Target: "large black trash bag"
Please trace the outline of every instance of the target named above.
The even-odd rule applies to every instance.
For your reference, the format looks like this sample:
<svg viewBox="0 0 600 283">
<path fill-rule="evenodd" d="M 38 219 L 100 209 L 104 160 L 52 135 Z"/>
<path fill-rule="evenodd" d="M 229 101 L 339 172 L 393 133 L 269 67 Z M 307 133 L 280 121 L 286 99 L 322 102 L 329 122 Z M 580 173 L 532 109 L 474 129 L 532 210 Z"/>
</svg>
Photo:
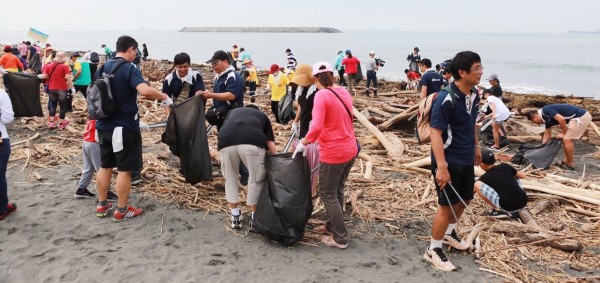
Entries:
<svg viewBox="0 0 600 283">
<path fill-rule="evenodd" d="M 552 163 L 554 159 L 562 147 L 562 141 L 558 139 L 553 139 L 548 142 L 544 144 L 540 145 L 529 145 L 525 144 L 520 146 L 516 154 L 512 157 L 511 162 L 520 165 L 524 165 L 531 164 L 533 168 L 540 169 L 547 169 Z"/>
<path fill-rule="evenodd" d="M 8 77 L 9 87 L 9 95 L 13 107 L 14 117 L 43 117 L 43 114 L 40 99 L 40 84 L 41 80 L 36 76 L 22 73 L 9 73 L 4 75 Z"/>
<path fill-rule="evenodd" d="M 305 158 L 299 155 L 294 159 L 291 158 L 292 153 L 283 153 L 268 156 L 266 164 L 267 174 L 267 185 L 262 191 L 257 204 L 257 208 L 254 216 L 256 232 L 278 242 L 282 245 L 288 247 L 293 245 L 303 238 L 305 226 L 309 219 L 312 213 L 312 209 L 310 169 Z"/>
<path fill-rule="evenodd" d="M 179 157 L 181 166 L 186 182 L 193 184 L 203 181 L 212 180 L 212 166 L 209 151 L 204 113 L 204 99 L 200 96 L 194 96 L 173 107 L 169 116 L 165 130 L 162 136 L 162 142 L 168 145 L 172 153 Z"/>
<path fill-rule="evenodd" d="M 278 113 L 279 119 L 282 124 L 287 124 L 290 120 L 294 119 L 295 115 L 296 115 L 294 111 L 293 104 L 294 100 L 294 94 L 288 91 L 282 98 L 279 103 L 278 106 Z"/>
</svg>

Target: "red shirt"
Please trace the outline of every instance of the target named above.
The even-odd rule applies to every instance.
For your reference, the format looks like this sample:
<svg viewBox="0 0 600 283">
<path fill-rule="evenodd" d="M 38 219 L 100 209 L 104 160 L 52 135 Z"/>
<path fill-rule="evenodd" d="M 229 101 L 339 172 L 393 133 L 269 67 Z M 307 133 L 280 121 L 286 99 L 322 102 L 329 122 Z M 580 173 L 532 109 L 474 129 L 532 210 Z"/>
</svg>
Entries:
<svg viewBox="0 0 600 283">
<path fill-rule="evenodd" d="M 420 78 L 421 77 L 419 73 L 412 71 L 407 74 L 407 78 L 410 80 L 415 80 Z"/>
<path fill-rule="evenodd" d="M 305 139 L 311 143 L 318 141 L 319 151 L 319 158 L 321 162 L 332 164 L 339 164 L 347 162 L 356 156 L 358 150 L 352 121 L 350 116 L 344 107 L 345 104 L 349 111 L 353 111 L 352 98 L 345 88 L 341 87 L 336 87 L 332 88 L 344 103 L 344 106 L 331 90 L 323 89 L 318 91 L 315 95 L 312 113 L 312 120 L 307 133 Z"/>
<path fill-rule="evenodd" d="M 84 141 L 91 142 L 97 142 L 96 133 L 96 120 L 88 120 L 86 124 L 86 126 L 84 134 Z"/>
<path fill-rule="evenodd" d="M 354 74 L 358 72 L 357 65 L 361 63 L 360 62 L 357 57 L 353 57 L 351 58 L 347 58 L 343 59 L 342 64 L 343 65 L 345 65 L 345 73 L 348 74 Z"/>
<path fill-rule="evenodd" d="M 67 82 L 65 78 L 67 74 L 71 74 L 70 68 L 64 64 L 58 64 L 54 62 L 44 66 L 43 73 L 49 75 L 48 82 L 48 90 L 68 90 Z"/>
</svg>

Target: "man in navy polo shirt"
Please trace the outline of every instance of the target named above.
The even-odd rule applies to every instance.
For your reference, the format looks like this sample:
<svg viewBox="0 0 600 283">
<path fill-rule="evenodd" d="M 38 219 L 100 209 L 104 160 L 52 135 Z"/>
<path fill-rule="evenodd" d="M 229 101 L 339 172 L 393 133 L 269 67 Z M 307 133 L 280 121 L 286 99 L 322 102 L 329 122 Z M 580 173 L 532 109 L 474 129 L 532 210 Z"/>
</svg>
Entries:
<svg viewBox="0 0 600 283">
<path fill-rule="evenodd" d="M 214 107 L 219 107 L 228 105 L 230 109 L 241 107 L 243 106 L 243 92 L 244 84 L 239 73 L 230 65 L 229 56 L 225 51 L 219 50 L 214 53 L 211 59 L 206 62 L 211 64 L 216 74 L 213 88 L 213 92 L 207 91 L 202 92 L 203 98 L 207 99 L 212 98 Z M 245 186 L 248 182 L 248 178 L 249 174 L 247 168 L 241 162 L 239 170 L 241 176 L 240 183 Z M 217 125 L 219 131 L 222 125 Z"/>
<path fill-rule="evenodd" d="M 432 63 L 429 59 L 425 58 L 425 59 L 421 60 L 420 65 L 421 71 L 423 75 L 420 82 L 421 87 L 421 91 L 420 98 L 423 99 L 429 95 L 436 92 L 440 91 L 443 85 L 443 77 L 437 72 L 432 68 Z"/>
<path fill-rule="evenodd" d="M 136 57 L 138 42 L 130 36 L 120 36 L 116 44 L 116 57 L 107 61 L 95 75 L 96 80 L 104 73 L 109 73 L 116 64 L 120 64 L 116 69 L 111 80 L 111 86 L 112 92 L 119 105 L 119 111 L 115 116 L 97 121 L 96 126 L 101 156 L 101 167 L 98 172 L 96 180 L 98 189 L 98 203 L 96 210 L 96 217 L 105 217 L 112 206 L 107 200 L 108 192 L 110 187 L 113 168 L 117 167 L 116 191 L 118 196 L 118 207 L 114 214 L 113 221 L 119 222 L 125 218 L 137 217 L 144 211 L 127 204 L 131 186 L 131 172 L 142 167 L 142 141 L 140 132 L 137 99 L 138 92 L 146 99 L 163 100 L 163 104 L 173 103 L 168 96 L 149 86 L 144 80 L 140 71 L 131 63 Z M 126 63 L 120 63 L 123 59 Z"/>
<path fill-rule="evenodd" d="M 442 249 L 443 241 L 456 249 L 465 250 L 470 246 L 456 235 L 455 227 L 465 208 L 463 201 L 467 204 L 473 199 L 474 171 L 474 165 L 479 165 L 481 158 L 475 124 L 479 108 L 479 98 L 475 86 L 479 84 L 483 71 L 479 55 L 470 51 L 464 51 L 457 54 L 451 62 L 449 67 L 455 80 L 450 85 L 452 93 L 441 90 L 438 97 L 434 100 L 431 110 L 431 134 L 432 162 L 431 169 L 435 179 L 435 183 L 438 196 L 438 210 L 432 222 L 431 244 L 424 254 L 424 258 L 432 263 L 436 268 L 446 271 L 452 271 L 457 268 L 448 260 Z M 449 96 L 454 95 L 455 99 Z"/>
<path fill-rule="evenodd" d="M 215 52 L 212 58 L 205 63 L 210 63 L 216 73 L 215 80 L 213 87 L 213 92 L 207 91 L 202 92 L 203 98 L 207 99 L 212 98 L 214 107 L 220 107 L 224 105 L 229 105 L 230 109 L 244 106 L 243 105 L 243 82 L 239 73 L 235 71 L 234 67 L 230 65 L 229 57 L 225 51 L 220 50 Z M 216 126 L 220 128 L 221 124 Z"/>
<path fill-rule="evenodd" d="M 529 120 L 536 124 L 545 124 L 545 130 L 542 143 L 546 143 L 550 140 L 552 133 L 552 127 L 558 125 L 561 131 L 555 138 L 562 139 L 564 152 L 564 160 L 558 164 L 564 169 L 575 170 L 574 155 L 574 146 L 573 139 L 580 139 L 588 125 L 591 123 L 592 117 L 590 113 L 584 109 L 574 106 L 566 104 L 553 104 L 545 106 L 539 110 L 530 111 L 527 116 Z"/>
</svg>

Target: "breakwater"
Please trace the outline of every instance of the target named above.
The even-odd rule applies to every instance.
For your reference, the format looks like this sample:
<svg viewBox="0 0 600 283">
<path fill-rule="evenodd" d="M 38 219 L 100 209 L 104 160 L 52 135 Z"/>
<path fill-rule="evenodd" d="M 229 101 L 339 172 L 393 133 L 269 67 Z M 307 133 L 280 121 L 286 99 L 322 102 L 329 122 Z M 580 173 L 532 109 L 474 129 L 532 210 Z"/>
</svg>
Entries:
<svg viewBox="0 0 600 283">
<path fill-rule="evenodd" d="M 242 32 L 265 33 L 341 33 L 343 32 L 335 28 L 329 27 L 185 27 L 178 31 L 181 32 Z"/>
</svg>

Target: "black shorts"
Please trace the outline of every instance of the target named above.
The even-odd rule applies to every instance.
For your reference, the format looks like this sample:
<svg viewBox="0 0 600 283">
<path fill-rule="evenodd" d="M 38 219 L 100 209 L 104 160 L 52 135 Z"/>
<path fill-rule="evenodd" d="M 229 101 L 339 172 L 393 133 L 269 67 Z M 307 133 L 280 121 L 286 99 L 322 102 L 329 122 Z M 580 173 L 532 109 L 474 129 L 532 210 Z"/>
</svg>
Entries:
<svg viewBox="0 0 600 283">
<path fill-rule="evenodd" d="M 138 131 L 128 132 L 124 128 L 122 132 L 123 138 L 123 149 L 117 153 L 113 152 L 113 146 L 112 142 L 113 130 L 105 131 L 98 130 L 98 142 L 100 146 L 101 160 L 101 168 L 112 168 L 117 167 L 117 171 L 132 171 L 139 170 L 142 166 L 142 142 L 141 133 Z"/>
<path fill-rule="evenodd" d="M 448 164 L 448 170 L 450 175 L 451 183 L 446 185 L 441 191 L 436 181 L 434 181 L 438 197 L 438 205 L 447 205 L 459 203 L 461 201 L 456 194 L 456 191 L 464 201 L 472 200 L 474 195 L 474 185 L 475 181 L 474 170 L 474 165 L 464 165 Z M 435 180 L 435 171 L 437 168 L 437 164 L 433 160 L 431 168 L 432 173 Z"/>
</svg>

